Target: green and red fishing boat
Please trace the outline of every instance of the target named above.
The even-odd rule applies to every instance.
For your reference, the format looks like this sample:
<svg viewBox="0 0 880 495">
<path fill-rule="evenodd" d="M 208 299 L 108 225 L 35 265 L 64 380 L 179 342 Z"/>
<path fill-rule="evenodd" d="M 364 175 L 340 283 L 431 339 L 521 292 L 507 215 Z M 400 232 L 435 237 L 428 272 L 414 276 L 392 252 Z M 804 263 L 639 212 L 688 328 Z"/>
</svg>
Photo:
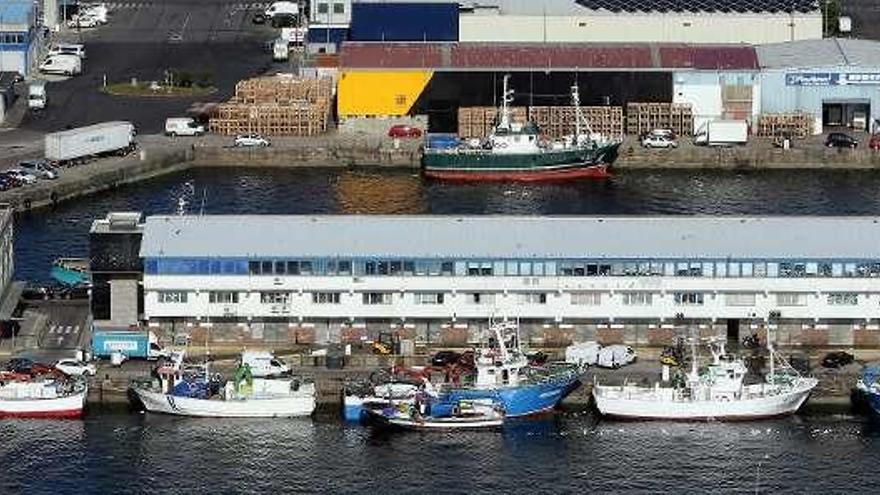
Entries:
<svg viewBox="0 0 880 495">
<path fill-rule="evenodd" d="M 422 159 L 423 173 L 430 178 L 459 181 L 541 181 L 586 178 L 602 178 L 610 176 L 610 169 L 617 157 L 621 140 L 598 135 L 591 132 L 588 122 L 582 117 L 577 85 L 572 87 L 572 99 L 576 117 L 574 134 L 560 141 L 546 142 L 541 140 L 538 126 L 530 122 L 520 124 L 511 122 L 509 105 L 513 100 L 513 91 L 508 88 L 508 76 L 504 77 L 504 91 L 497 124 L 487 139 L 476 143 L 463 143 L 447 148 L 426 147 Z"/>
</svg>

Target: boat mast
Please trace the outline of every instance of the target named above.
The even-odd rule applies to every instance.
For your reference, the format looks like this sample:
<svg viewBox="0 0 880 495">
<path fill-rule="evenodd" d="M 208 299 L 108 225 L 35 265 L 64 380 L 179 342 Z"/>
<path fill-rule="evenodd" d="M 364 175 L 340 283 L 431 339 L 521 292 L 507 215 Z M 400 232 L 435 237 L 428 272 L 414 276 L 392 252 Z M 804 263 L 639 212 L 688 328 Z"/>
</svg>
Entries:
<svg viewBox="0 0 880 495">
<path fill-rule="evenodd" d="M 774 357 L 775 353 L 774 347 L 772 343 L 771 332 L 768 327 L 767 336 L 767 341 L 766 346 L 768 350 L 769 354 L 769 376 L 771 383 L 775 375 L 775 361 Z"/>
<path fill-rule="evenodd" d="M 509 84 L 510 75 L 505 73 L 503 80 L 503 92 L 501 102 L 500 114 L 498 127 L 509 129 L 510 127 L 510 118 L 509 103 L 512 103 L 514 90 L 509 89 Z"/>
<path fill-rule="evenodd" d="M 577 144 L 582 133 L 581 125 L 582 121 L 581 108 L 580 109 L 579 89 L 576 83 L 571 88 L 572 105 L 574 106 L 575 112 L 575 144 Z"/>
</svg>

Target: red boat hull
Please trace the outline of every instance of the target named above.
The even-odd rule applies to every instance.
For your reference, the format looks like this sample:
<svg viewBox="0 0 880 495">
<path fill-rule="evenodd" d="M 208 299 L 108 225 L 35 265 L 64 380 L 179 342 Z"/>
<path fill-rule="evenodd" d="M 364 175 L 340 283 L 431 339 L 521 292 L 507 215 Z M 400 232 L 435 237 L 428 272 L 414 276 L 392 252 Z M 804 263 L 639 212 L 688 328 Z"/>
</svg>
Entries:
<svg viewBox="0 0 880 495">
<path fill-rule="evenodd" d="M 0 411 L 0 419 L 7 418 L 32 419 L 78 419 L 83 417 L 83 409 L 73 409 L 71 410 L 45 411 L 10 412 L 12 411 Z"/>
<path fill-rule="evenodd" d="M 434 179 L 465 182 L 474 181 L 526 182 L 553 181 L 561 181 L 586 178 L 606 178 L 611 177 L 609 166 L 605 164 L 600 164 L 591 166 L 544 170 L 490 171 L 425 170 L 425 176 Z"/>
</svg>

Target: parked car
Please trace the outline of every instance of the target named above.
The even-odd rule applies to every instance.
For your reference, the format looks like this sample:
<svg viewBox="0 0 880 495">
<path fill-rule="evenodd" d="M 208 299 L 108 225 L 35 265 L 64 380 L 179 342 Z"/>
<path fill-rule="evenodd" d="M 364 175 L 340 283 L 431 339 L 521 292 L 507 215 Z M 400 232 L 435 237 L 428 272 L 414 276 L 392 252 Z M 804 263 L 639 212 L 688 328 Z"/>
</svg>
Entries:
<svg viewBox="0 0 880 495">
<path fill-rule="evenodd" d="M 646 138 L 650 136 L 659 136 L 668 138 L 673 140 L 677 140 L 677 135 L 670 129 L 662 128 L 658 128 L 650 131 L 646 131 L 640 135 L 640 140 L 644 140 Z"/>
<path fill-rule="evenodd" d="M 449 350 L 446 350 L 437 352 L 431 359 L 431 365 L 439 367 L 443 367 L 457 363 L 461 359 L 461 354 L 457 352 Z"/>
<path fill-rule="evenodd" d="M 17 187 L 21 185 L 17 180 L 4 173 L 0 173 L 0 190 L 5 191 Z"/>
<path fill-rule="evenodd" d="M 37 177 L 29 172 L 19 169 L 12 169 L 5 172 L 9 175 L 17 179 L 24 185 L 33 184 L 37 182 Z"/>
<path fill-rule="evenodd" d="M 41 179 L 47 179 L 51 180 L 59 178 L 58 170 L 47 160 L 43 159 L 36 159 L 34 160 L 27 160 L 18 163 L 17 168 Z"/>
<path fill-rule="evenodd" d="M 844 148 L 856 148 L 858 145 L 858 141 L 854 138 L 844 133 L 835 132 L 829 134 L 826 139 L 825 144 L 826 147 Z"/>
<path fill-rule="evenodd" d="M 388 132 L 388 137 L 401 138 L 418 138 L 422 136 L 422 130 L 417 127 L 412 126 L 404 124 L 398 124 L 391 127 Z"/>
<path fill-rule="evenodd" d="M 50 47 L 47 53 L 48 56 L 59 55 L 74 55 L 82 59 L 86 58 L 85 46 L 82 44 L 73 44 L 59 43 L 51 46 Z"/>
<path fill-rule="evenodd" d="M 839 368 L 850 364 L 855 360 L 853 355 L 843 351 L 830 352 L 822 359 L 821 364 L 823 368 Z"/>
<path fill-rule="evenodd" d="M 55 368 L 70 376 L 96 376 L 96 368 L 94 364 L 82 362 L 75 359 L 62 359 L 55 364 Z"/>
<path fill-rule="evenodd" d="M 70 28 L 92 28 L 97 27 L 101 24 L 100 19 L 96 16 L 91 15 L 87 14 L 79 14 L 74 16 L 68 20 L 67 25 Z"/>
<path fill-rule="evenodd" d="M 265 138 L 258 134 L 251 133 L 249 134 L 244 134 L 236 136 L 234 142 L 234 146 L 239 147 L 266 147 L 270 146 L 270 142 Z"/>
<path fill-rule="evenodd" d="M 869 146 L 869 149 L 874 150 L 880 150 L 880 134 L 872 134 L 870 138 L 868 146 Z"/>
<path fill-rule="evenodd" d="M 677 148 L 678 144 L 676 140 L 667 136 L 652 134 L 648 134 L 642 141 L 642 146 L 648 148 Z"/>
<path fill-rule="evenodd" d="M 252 22 L 255 24 L 265 24 L 267 17 L 265 13 L 263 12 L 256 12 L 252 17 Z"/>
</svg>

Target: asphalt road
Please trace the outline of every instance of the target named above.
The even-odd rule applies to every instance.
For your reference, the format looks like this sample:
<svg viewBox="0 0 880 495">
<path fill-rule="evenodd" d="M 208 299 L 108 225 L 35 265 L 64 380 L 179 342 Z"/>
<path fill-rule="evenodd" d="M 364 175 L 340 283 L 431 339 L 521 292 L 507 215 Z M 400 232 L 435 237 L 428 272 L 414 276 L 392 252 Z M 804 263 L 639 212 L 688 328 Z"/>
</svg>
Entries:
<svg viewBox="0 0 880 495">
<path fill-rule="evenodd" d="M 109 23 L 101 28 L 61 32 L 54 40 L 85 43 L 87 54 L 82 75 L 64 81 L 50 81 L 47 86 L 49 106 L 45 112 L 27 114 L 20 125 L 24 129 L 47 132 L 112 120 L 128 120 L 133 122 L 141 133 L 157 133 L 163 131 L 165 118 L 184 115 L 187 108 L 195 101 L 221 101 L 229 98 L 237 81 L 272 70 L 271 54 L 265 52 L 265 42 L 276 37 L 278 33 L 267 26 L 253 25 L 251 16 L 265 4 L 216 0 L 162 0 L 109 2 L 110 14 Z M 132 77 L 143 81 L 162 80 L 167 69 L 207 76 L 219 90 L 213 95 L 197 98 L 137 98 L 109 96 L 99 91 L 105 77 L 109 83 L 130 81 Z"/>
<path fill-rule="evenodd" d="M 39 339 L 39 349 L 46 351 L 75 349 L 79 343 L 81 333 L 87 329 L 89 308 L 87 300 L 80 301 L 48 302 L 40 304 L 40 311 L 44 312 L 48 317 L 46 326 Z"/>
</svg>

